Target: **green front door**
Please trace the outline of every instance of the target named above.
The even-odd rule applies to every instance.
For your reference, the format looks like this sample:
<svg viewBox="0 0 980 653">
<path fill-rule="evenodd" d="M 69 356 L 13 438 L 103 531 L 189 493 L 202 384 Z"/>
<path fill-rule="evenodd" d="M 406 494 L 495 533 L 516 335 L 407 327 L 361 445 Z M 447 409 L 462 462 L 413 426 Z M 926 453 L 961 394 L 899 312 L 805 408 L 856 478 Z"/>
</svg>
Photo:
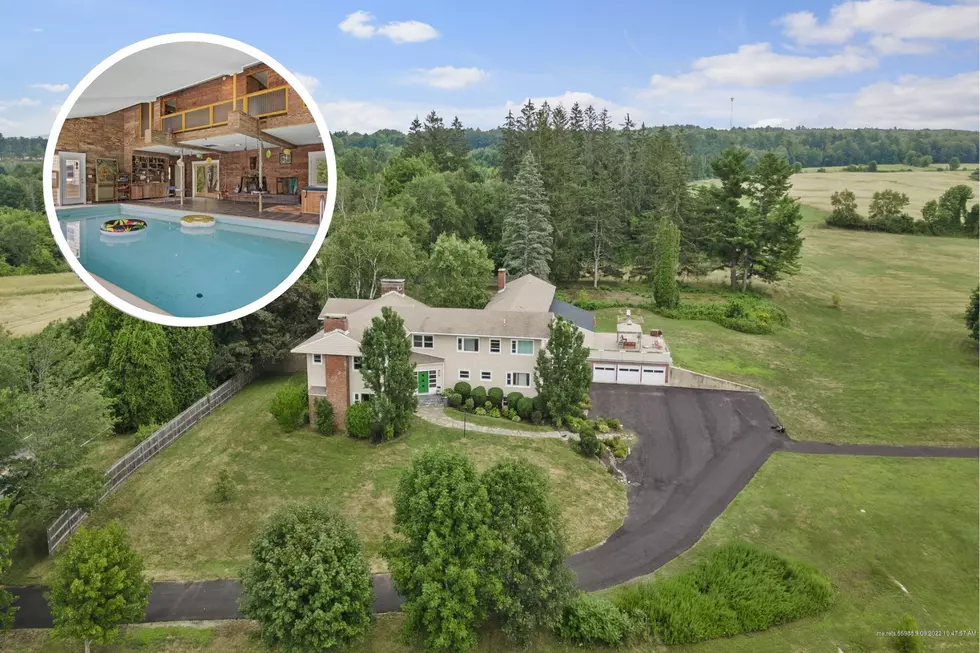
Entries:
<svg viewBox="0 0 980 653">
<path fill-rule="evenodd" d="M 417 371 L 418 383 L 418 394 L 424 394 L 428 393 L 429 387 L 429 371 Z"/>
</svg>

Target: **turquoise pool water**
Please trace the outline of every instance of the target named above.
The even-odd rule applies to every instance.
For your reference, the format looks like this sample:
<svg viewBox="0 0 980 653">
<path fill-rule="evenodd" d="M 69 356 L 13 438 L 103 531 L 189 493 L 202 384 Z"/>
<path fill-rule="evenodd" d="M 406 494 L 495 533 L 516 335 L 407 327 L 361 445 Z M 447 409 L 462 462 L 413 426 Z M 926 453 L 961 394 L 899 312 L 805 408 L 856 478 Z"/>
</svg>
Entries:
<svg viewBox="0 0 980 653">
<path fill-rule="evenodd" d="M 278 285 L 295 269 L 314 241 L 315 227 L 285 223 L 270 228 L 253 219 L 217 216 L 214 228 L 199 230 L 182 229 L 178 218 L 190 212 L 115 204 L 57 211 L 59 222 L 71 249 L 86 270 L 174 316 L 197 317 L 216 315 L 240 308 L 262 297 Z M 147 229 L 122 236 L 107 236 L 99 230 L 104 220 L 135 217 L 146 221 Z"/>
</svg>

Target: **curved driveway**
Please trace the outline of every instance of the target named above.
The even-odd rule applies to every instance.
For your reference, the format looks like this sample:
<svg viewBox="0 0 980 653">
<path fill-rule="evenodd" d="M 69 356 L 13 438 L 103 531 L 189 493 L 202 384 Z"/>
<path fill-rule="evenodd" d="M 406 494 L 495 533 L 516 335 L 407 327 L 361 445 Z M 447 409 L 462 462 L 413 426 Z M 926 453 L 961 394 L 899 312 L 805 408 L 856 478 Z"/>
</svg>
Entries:
<svg viewBox="0 0 980 653">
<path fill-rule="evenodd" d="M 798 453 L 889 456 L 977 458 L 979 449 L 967 447 L 857 445 L 794 441 L 770 428 L 779 424 L 766 402 L 755 393 L 676 388 L 596 384 L 591 387 L 594 414 L 619 418 L 626 428 L 638 433 L 639 442 L 621 467 L 629 479 L 628 512 L 623 525 L 602 544 L 569 557 L 568 565 L 577 573 L 580 587 L 587 592 L 606 588 L 652 572 L 693 545 L 755 474 L 772 452 L 782 450 Z M 183 583 L 154 583 L 145 622 L 238 618 L 237 601 L 241 588 L 235 579 Z M 51 619 L 43 594 L 45 587 L 12 587 L 19 606 L 15 628 L 50 627 Z M 386 574 L 374 577 L 376 612 L 398 611 L 401 602 Z"/>
</svg>

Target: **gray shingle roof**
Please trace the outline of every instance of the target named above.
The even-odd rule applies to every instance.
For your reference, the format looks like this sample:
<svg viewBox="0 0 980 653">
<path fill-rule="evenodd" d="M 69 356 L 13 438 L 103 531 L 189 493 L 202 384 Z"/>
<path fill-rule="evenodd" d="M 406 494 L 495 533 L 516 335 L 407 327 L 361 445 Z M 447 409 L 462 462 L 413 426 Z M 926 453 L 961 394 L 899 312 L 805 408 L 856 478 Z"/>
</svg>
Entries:
<svg viewBox="0 0 980 653">
<path fill-rule="evenodd" d="M 588 331 L 595 331 L 595 320 L 594 313 L 565 302 L 555 299 L 550 306 L 550 311 L 557 316 L 560 316 L 579 327 Z"/>
<path fill-rule="evenodd" d="M 528 274 L 508 282 L 504 290 L 497 292 L 486 306 L 485 311 L 512 311 L 547 312 L 554 296 L 555 286 L 532 275 Z"/>
</svg>

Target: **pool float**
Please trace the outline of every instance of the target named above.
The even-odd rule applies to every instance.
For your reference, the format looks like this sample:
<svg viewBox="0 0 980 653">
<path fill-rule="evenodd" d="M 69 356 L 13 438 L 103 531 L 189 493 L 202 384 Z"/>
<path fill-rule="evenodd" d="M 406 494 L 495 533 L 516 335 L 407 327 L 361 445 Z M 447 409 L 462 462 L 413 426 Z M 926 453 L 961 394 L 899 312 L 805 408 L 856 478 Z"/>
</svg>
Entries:
<svg viewBox="0 0 980 653">
<path fill-rule="evenodd" d="M 216 224 L 214 217 L 206 215 L 193 214 L 181 217 L 180 222 L 182 233 L 194 235 L 208 234 L 213 233 Z"/>
<path fill-rule="evenodd" d="M 100 228 L 102 233 L 109 234 L 127 234 L 144 230 L 147 226 L 146 221 L 139 219 L 115 219 L 104 222 Z"/>
</svg>

